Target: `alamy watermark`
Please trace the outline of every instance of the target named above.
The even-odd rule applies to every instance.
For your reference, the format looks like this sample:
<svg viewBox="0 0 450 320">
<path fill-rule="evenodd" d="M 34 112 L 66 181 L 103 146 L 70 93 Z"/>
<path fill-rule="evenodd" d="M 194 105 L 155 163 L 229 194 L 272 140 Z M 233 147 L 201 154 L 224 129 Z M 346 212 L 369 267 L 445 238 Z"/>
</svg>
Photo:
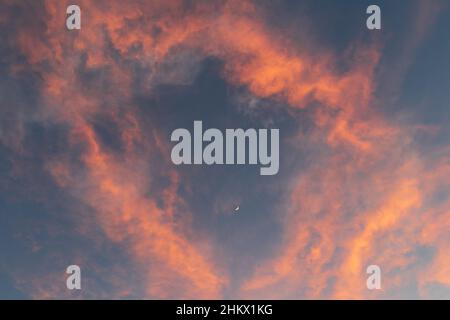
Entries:
<svg viewBox="0 0 450 320">
<path fill-rule="evenodd" d="M 79 266 L 77 265 L 71 265 L 66 268 L 66 273 L 70 275 L 66 278 L 66 285 L 67 289 L 72 290 L 77 289 L 75 290 L 80 290 L 81 288 L 81 270 Z"/>
<path fill-rule="evenodd" d="M 68 16 L 66 20 L 66 26 L 68 30 L 80 30 L 81 28 L 81 10 L 79 6 L 77 5 L 71 5 L 67 7 L 66 12 Z"/>
<path fill-rule="evenodd" d="M 270 129 L 270 152 L 269 149 L 269 129 L 248 129 L 244 131 L 243 129 L 226 129 L 224 134 L 218 129 L 214 128 L 210 128 L 203 132 L 203 126 L 202 121 L 194 121 L 193 132 L 193 138 L 189 130 L 182 128 L 177 129 L 172 132 L 171 137 L 171 142 L 178 142 L 173 148 L 171 154 L 172 162 L 177 165 L 184 164 L 205 164 L 209 165 L 216 164 L 225 164 L 229 165 L 238 164 L 247 164 L 248 157 L 248 164 L 254 165 L 261 164 L 260 175 L 274 175 L 278 173 L 279 169 L 279 129 Z M 208 143 L 204 148 L 204 142 Z"/>
<path fill-rule="evenodd" d="M 67 16 L 66 21 L 66 26 L 68 30 L 81 30 L 81 9 L 78 5 L 72 4 L 67 7 L 66 12 Z M 370 14 L 366 21 L 366 25 L 369 30 L 381 30 L 381 8 L 377 5 L 369 5 L 366 10 L 366 14 Z"/>
<path fill-rule="evenodd" d="M 381 268 L 377 265 L 369 265 L 366 270 L 366 273 L 370 275 L 367 279 L 366 282 L 367 289 L 372 290 L 377 290 L 381 289 Z"/>
</svg>

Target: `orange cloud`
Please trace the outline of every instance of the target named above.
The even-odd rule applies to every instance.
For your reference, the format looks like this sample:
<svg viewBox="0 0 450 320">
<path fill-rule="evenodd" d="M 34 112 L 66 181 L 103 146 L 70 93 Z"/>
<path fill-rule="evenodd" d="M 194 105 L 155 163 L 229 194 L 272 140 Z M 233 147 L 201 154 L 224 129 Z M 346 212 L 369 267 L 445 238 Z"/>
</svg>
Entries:
<svg viewBox="0 0 450 320">
<path fill-rule="evenodd" d="M 372 296 L 365 288 L 365 266 L 373 261 L 380 263 L 394 286 L 402 283 L 403 278 L 395 274 L 395 270 L 415 263 L 410 254 L 418 244 L 436 246 L 437 256 L 420 277 L 412 270 L 406 274 L 418 278 L 422 289 L 431 281 L 448 284 L 448 222 L 448 202 L 435 206 L 429 200 L 436 191 L 435 185 L 444 185 L 450 174 L 445 160 L 436 171 L 425 169 L 433 159 L 418 155 L 410 139 L 411 130 L 385 118 L 375 107 L 373 93 L 376 87 L 375 74 L 382 50 L 377 46 L 355 46 L 346 59 L 353 61 L 346 72 L 337 72 L 339 59 L 323 52 L 314 52 L 314 43 L 304 43 L 302 50 L 266 25 L 258 8 L 250 2 L 200 3 L 184 9 L 181 1 L 154 1 L 143 7 L 139 1 L 120 2 L 82 1 L 83 17 L 82 33 L 68 33 L 62 28 L 66 2 L 45 1 L 48 20 L 43 42 L 32 30 L 20 30 L 17 41 L 30 64 L 43 78 L 42 94 L 45 106 L 44 117 L 67 125 L 70 130 L 70 143 L 73 148 L 81 148 L 83 169 L 75 167 L 66 159 L 55 159 L 46 165 L 56 182 L 94 210 L 97 220 L 110 240 L 126 247 L 142 270 L 147 294 L 151 297 L 220 298 L 230 279 L 212 253 L 214 244 L 203 246 L 190 233 L 190 226 L 181 224 L 174 214 L 184 204 L 176 192 L 180 177 L 169 171 L 170 184 L 162 193 L 162 199 L 147 194 L 148 185 L 152 178 L 152 163 L 147 163 L 150 154 L 168 148 L 156 134 L 156 146 L 146 142 L 148 132 L 143 132 L 133 106 L 128 106 L 132 92 L 132 71 L 126 60 L 133 60 L 155 71 L 171 52 L 187 48 L 220 58 L 224 64 L 223 76 L 232 84 L 246 87 L 255 96 L 284 102 L 292 109 L 304 109 L 314 103 L 320 104 L 312 111 L 315 128 L 300 142 L 310 146 L 320 146 L 324 151 L 301 172 L 292 173 L 285 212 L 277 213 L 285 234 L 278 253 L 260 265 L 235 294 L 243 297 L 284 298 L 310 297 L 359 298 Z M 109 115 L 119 128 L 121 143 L 127 151 L 120 155 L 110 152 L 103 146 L 90 121 L 96 114 Z M 86 86 L 76 73 L 80 66 L 89 70 L 102 69 L 106 74 L 97 88 Z M 394 244 L 383 240 L 395 240 L 396 233 L 403 237 Z M 164 200 L 163 208 L 156 200 Z M 446 159 L 445 153 L 437 159 Z"/>
</svg>

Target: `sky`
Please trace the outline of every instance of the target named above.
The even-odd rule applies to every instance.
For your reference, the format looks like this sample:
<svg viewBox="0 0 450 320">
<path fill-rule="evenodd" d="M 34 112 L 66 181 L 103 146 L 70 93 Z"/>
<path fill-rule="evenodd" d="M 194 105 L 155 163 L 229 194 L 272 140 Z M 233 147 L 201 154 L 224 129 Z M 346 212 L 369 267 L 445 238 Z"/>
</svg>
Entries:
<svg viewBox="0 0 450 320">
<path fill-rule="evenodd" d="M 384 1 L 278 0 L 184 0 L 76 1 L 81 9 L 81 30 L 66 30 L 66 8 L 75 1 L 27 1 L 0 0 L 0 299 L 450 299 L 450 59 L 450 3 L 437 0 Z M 276 175 L 263 176 L 256 165 L 173 165 L 171 133 L 179 127 L 192 131 L 194 120 L 202 120 L 204 128 L 263 128 L 280 130 L 280 169 Z M 366 8 L 373 3 L 381 8 L 381 30 L 368 30 Z M 68 290 L 66 267 L 77 264 L 81 270 L 81 290 Z M 366 267 L 377 264 L 381 270 L 381 290 L 368 290 Z"/>
</svg>

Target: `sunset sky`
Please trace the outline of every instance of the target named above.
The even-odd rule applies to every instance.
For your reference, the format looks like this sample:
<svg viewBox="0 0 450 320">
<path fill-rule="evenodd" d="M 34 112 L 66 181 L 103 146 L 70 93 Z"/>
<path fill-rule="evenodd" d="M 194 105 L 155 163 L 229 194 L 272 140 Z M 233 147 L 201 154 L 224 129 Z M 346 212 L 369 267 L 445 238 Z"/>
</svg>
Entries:
<svg viewBox="0 0 450 320">
<path fill-rule="evenodd" d="M 75 0 L 0 0 L 0 299 L 450 299 L 450 1 L 428 0 L 367 1 L 363 0 Z M 194 120 L 202 120 L 204 128 L 276 128 L 280 130 L 280 167 L 277 175 L 261 176 L 256 165 L 174 165 L 171 160 L 171 132 L 178 128 L 192 129 Z M 366 267 L 378 264 L 382 273 L 382 290 L 366 289 Z M 66 289 L 66 267 L 74 264 L 81 267 L 82 290 Z M 66 7 L 76 3 L 81 9 L 81 30 L 66 29 Z M 382 30 L 368 30 L 366 8 L 373 3 L 381 8 Z"/>
</svg>

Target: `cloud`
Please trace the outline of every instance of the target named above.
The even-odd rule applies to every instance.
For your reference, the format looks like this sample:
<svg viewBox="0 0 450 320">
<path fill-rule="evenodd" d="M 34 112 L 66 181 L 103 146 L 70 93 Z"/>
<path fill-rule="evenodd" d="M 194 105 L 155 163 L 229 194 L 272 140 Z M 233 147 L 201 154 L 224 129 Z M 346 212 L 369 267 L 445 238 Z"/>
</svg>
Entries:
<svg viewBox="0 0 450 320">
<path fill-rule="evenodd" d="M 335 56 L 304 35 L 301 46 L 280 34 L 265 21 L 263 8 L 251 1 L 186 2 L 182 1 L 153 1 L 144 5 L 139 1 L 79 1 L 83 17 L 81 30 L 68 32 L 64 27 L 66 1 L 45 1 L 36 5 L 36 19 L 11 27 L 6 47 L 23 58 L 18 60 L 7 54 L 8 76 L 17 83 L 31 75 L 35 104 L 19 98 L 24 83 L 2 102 L 1 114 L 11 116 L 10 129 L 1 131 L 0 140 L 15 157 L 23 148 L 27 123 L 35 121 L 47 126 L 56 125 L 67 131 L 64 150 L 43 156 L 42 170 L 51 176 L 57 187 L 84 205 L 93 216 L 80 222 L 76 229 L 93 241 L 102 242 L 104 237 L 113 245 L 124 249 L 132 264 L 114 268 L 114 275 L 107 278 L 116 297 L 143 296 L 153 298 L 222 298 L 226 292 L 233 297 L 260 298 L 370 298 L 389 294 L 389 289 L 401 288 L 412 282 L 418 286 L 418 295 L 426 297 L 430 284 L 449 285 L 447 267 L 448 245 L 447 226 L 449 203 L 436 196 L 448 183 L 448 150 L 438 150 L 433 154 L 422 154 L 415 140 L 417 128 L 388 117 L 379 110 L 384 101 L 377 91 L 383 79 L 383 45 L 378 41 L 356 42 L 340 56 Z M 251 275 L 230 290 L 233 279 L 224 258 L 215 255 L 224 251 L 209 232 L 199 233 L 191 219 L 195 214 L 181 194 L 180 188 L 195 184 L 173 168 L 167 156 L 170 147 L 150 106 L 141 106 L 138 97 L 156 95 L 160 85 L 192 85 L 204 61 L 212 57 L 221 62 L 221 75 L 232 88 L 245 89 L 241 100 L 272 102 L 287 109 L 294 122 L 307 121 L 310 127 L 287 140 L 290 177 L 281 183 L 280 210 L 273 213 L 282 228 L 282 239 L 263 261 L 253 261 Z M 381 293 L 372 294 L 365 289 L 365 267 L 369 264 L 381 264 L 385 286 Z M 59 287 L 42 288 L 42 282 L 21 280 L 31 284 L 21 285 L 35 297 L 50 298 L 65 295 Z M 26 5 L 9 2 L 0 17 L 2 25 L 12 21 L 16 11 L 23 18 L 31 13 Z M 433 4 L 420 18 L 416 28 L 423 39 L 437 14 Z M 138 281 L 125 282 L 128 268 L 132 268 Z M 432 248 L 433 257 L 422 257 L 418 248 Z M 80 259 L 94 270 L 106 270 L 93 261 Z M 108 297 L 108 292 L 93 280 L 99 296 Z M 405 45 L 407 52 L 420 46 L 420 40 Z M 99 225 L 103 235 L 96 235 L 90 223 Z M 214 208 L 229 206 L 227 201 L 219 201 Z M 56 276 L 42 275 L 49 283 Z M 294 154 L 305 157 L 299 164 Z M 19 106 L 18 111 L 12 112 L 11 106 Z M 404 74 L 405 64 L 397 73 Z"/>
</svg>

